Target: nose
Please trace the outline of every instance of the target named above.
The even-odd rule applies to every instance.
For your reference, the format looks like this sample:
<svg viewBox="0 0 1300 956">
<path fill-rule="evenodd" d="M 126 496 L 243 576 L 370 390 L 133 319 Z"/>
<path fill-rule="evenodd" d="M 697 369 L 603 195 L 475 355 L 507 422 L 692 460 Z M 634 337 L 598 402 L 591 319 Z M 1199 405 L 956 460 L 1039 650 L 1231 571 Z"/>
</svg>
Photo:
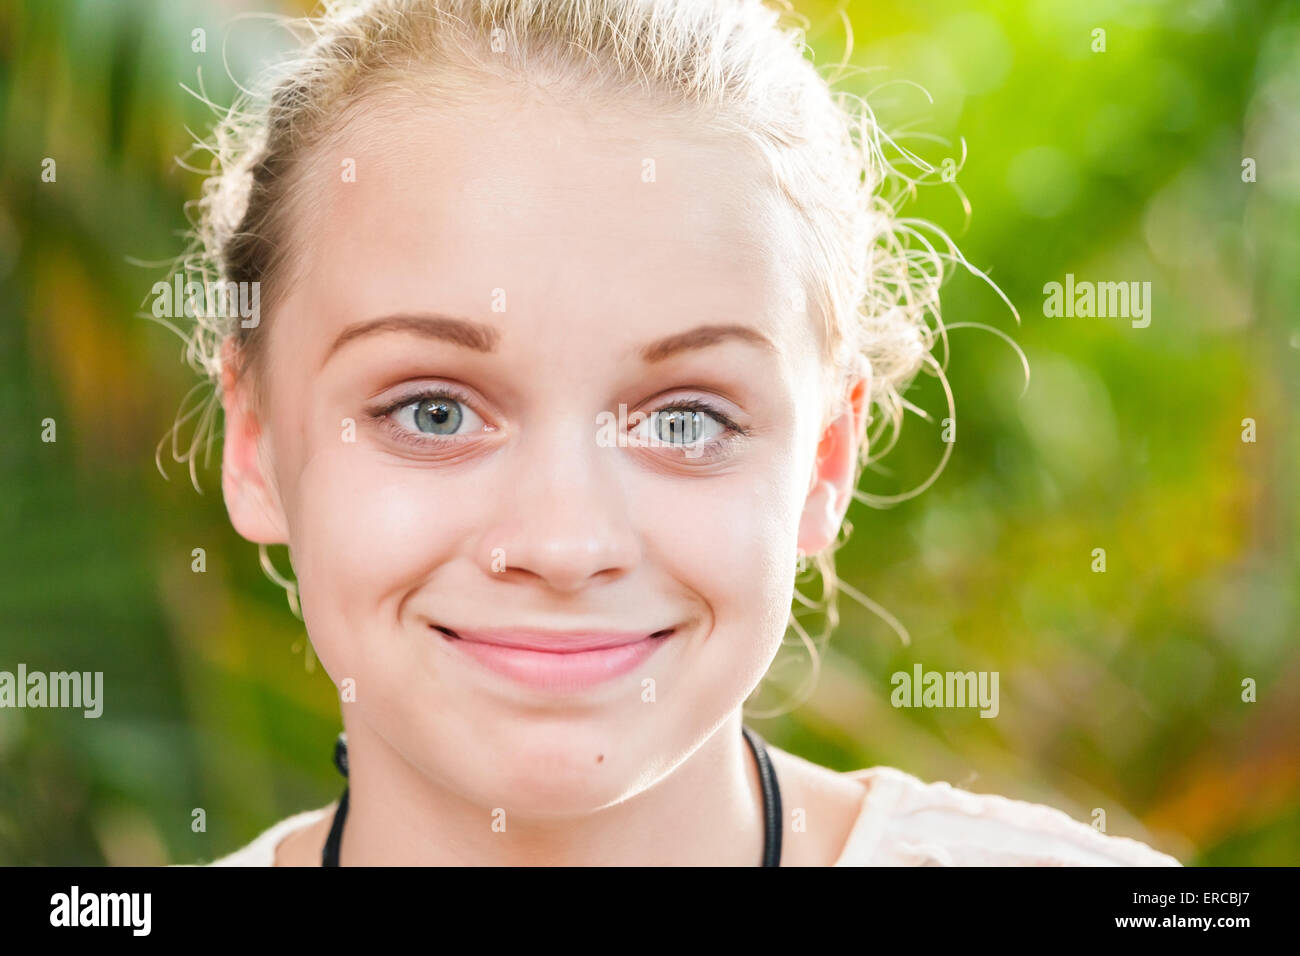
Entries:
<svg viewBox="0 0 1300 956">
<path fill-rule="evenodd" d="M 618 455 L 627 449 L 599 447 L 594 415 L 590 428 L 575 420 L 560 428 L 535 429 L 510 450 L 506 467 L 513 476 L 496 510 L 497 517 L 481 541 L 483 566 L 498 579 L 543 582 L 556 592 L 573 593 L 599 581 L 613 581 L 629 572 L 642 559 L 641 543 L 633 524 Z"/>
</svg>

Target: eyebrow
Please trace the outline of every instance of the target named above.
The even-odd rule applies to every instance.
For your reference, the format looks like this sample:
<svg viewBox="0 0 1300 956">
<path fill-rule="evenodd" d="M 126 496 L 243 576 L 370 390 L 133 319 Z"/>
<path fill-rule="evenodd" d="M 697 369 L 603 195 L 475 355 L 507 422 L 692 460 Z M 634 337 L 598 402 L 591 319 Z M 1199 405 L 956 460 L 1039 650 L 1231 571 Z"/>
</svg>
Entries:
<svg viewBox="0 0 1300 956">
<path fill-rule="evenodd" d="M 700 326 L 694 329 L 668 336 L 644 347 L 640 351 L 641 359 L 647 363 L 659 362 L 682 351 L 702 348 L 730 340 L 745 342 L 776 352 L 776 348 L 768 338 L 753 328 L 735 324 L 714 324 Z"/>
<path fill-rule="evenodd" d="M 405 332 L 432 339 L 442 340 L 461 347 L 485 353 L 494 351 L 499 340 L 499 333 L 491 327 L 465 319 L 436 313 L 414 313 L 389 315 L 353 324 L 342 331 L 335 339 L 326 353 L 322 366 L 341 348 L 348 343 L 367 336 L 390 332 Z"/>
<path fill-rule="evenodd" d="M 322 366 L 346 344 L 364 337 L 391 332 L 403 332 L 443 341 L 481 353 L 492 353 L 500 340 L 500 333 L 492 327 L 463 318 L 436 313 L 410 313 L 389 315 L 356 323 L 344 329 L 332 342 L 322 362 Z M 755 329 L 737 324 L 710 324 L 662 338 L 639 349 L 639 355 L 644 363 L 657 363 L 683 351 L 703 348 L 731 340 L 749 343 L 774 352 L 776 348 L 770 340 Z"/>
</svg>

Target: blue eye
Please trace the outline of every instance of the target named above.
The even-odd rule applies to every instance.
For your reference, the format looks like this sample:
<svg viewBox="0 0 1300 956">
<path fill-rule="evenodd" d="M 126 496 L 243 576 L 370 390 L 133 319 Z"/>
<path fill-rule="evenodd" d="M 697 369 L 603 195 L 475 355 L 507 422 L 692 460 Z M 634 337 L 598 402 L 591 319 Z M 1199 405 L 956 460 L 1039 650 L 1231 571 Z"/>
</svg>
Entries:
<svg viewBox="0 0 1300 956">
<path fill-rule="evenodd" d="M 393 407 L 389 413 L 395 422 L 404 430 L 418 435 L 441 436 L 455 435 L 463 426 L 483 428 L 482 419 L 463 403 L 447 395 L 425 395 Z"/>
<path fill-rule="evenodd" d="M 463 417 L 459 403 L 440 398 L 422 400 L 414 407 L 413 420 L 419 431 L 437 434 L 454 434 Z"/>
<path fill-rule="evenodd" d="M 718 445 L 732 433 L 743 434 L 742 430 L 724 415 L 700 401 L 678 401 L 653 411 L 633 428 L 633 438 L 649 446 L 671 446 L 688 450 L 700 450 Z"/>
<path fill-rule="evenodd" d="M 690 407 L 671 406 L 667 409 L 658 411 L 651 415 L 652 433 L 658 440 L 666 443 L 687 445 L 710 439 L 716 436 L 710 434 L 705 438 L 710 423 L 721 429 L 720 423 L 707 413 Z"/>
</svg>

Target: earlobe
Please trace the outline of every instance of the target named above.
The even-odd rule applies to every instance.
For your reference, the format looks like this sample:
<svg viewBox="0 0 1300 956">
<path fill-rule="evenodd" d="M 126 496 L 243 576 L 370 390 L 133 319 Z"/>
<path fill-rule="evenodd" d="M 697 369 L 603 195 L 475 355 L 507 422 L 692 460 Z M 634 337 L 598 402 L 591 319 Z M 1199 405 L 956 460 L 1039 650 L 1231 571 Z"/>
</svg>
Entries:
<svg viewBox="0 0 1300 956">
<path fill-rule="evenodd" d="M 245 539 L 255 543 L 274 544 L 287 542 L 286 526 L 281 505 L 265 472 L 262 457 L 259 453 L 262 440 L 261 428 L 247 401 L 246 384 L 236 373 L 237 359 L 233 340 L 227 339 L 222 348 L 222 398 L 225 421 L 222 462 L 222 490 L 228 513 L 234 528 Z"/>
<path fill-rule="evenodd" d="M 855 380 L 848 385 L 846 402 L 842 410 L 823 432 L 820 438 L 809 489 L 800 523 L 798 548 L 810 556 L 823 550 L 835 541 L 850 503 L 856 476 L 856 460 L 863 437 L 867 388 L 863 380 Z"/>
<path fill-rule="evenodd" d="M 822 551 L 834 541 L 842 521 L 842 515 L 836 504 L 835 487 L 828 482 L 818 480 L 808 496 L 802 516 L 798 536 L 798 549 L 804 553 L 811 555 Z"/>
</svg>

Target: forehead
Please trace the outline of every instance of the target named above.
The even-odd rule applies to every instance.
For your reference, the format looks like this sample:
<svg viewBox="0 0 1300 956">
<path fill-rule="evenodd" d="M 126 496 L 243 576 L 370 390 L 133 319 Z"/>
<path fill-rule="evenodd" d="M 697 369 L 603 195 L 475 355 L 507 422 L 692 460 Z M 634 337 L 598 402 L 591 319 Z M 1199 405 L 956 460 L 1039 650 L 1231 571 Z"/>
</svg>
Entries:
<svg viewBox="0 0 1300 956">
<path fill-rule="evenodd" d="M 603 321 L 613 336 L 652 316 L 666 332 L 723 319 L 757 326 L 778 340 L 791 334 L 806 340 L 807 317 L 795 315 L 792 304 L 801 281 L 792 212 L 781 198 L 761 157 L 738 137 L 709 133 L 703 124 L 651 115 L 646 108 L 594 111 L 533 98 L 484 95 L 477 105 L 441 108 L 409 97 L 377 97 L 309 157 L 300 192 L 303 209 L 290 229 L 301 282 L 340 325 L 365 313 L 436 308 L 491 318 L 493 302 L 544 309 L 550 322 Z"/>
</svg>

